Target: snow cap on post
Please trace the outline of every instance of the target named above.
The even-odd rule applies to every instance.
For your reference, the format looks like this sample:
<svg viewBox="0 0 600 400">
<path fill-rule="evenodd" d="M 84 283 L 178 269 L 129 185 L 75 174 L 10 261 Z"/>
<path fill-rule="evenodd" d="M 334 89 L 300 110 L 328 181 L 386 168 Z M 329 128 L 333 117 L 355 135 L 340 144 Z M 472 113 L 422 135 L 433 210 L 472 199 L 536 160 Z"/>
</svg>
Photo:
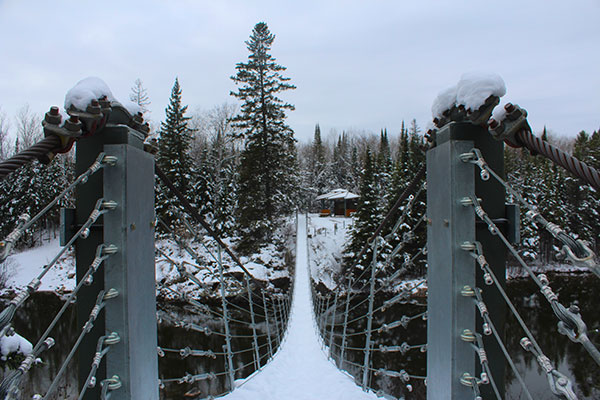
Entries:
<svg viewBox="0 0 600 400">
<path fill-rule="evenodd" d="M 490 73 L 464 73 L 457 86 L 457 91 L 456 104 L 463 104 L 467 110 L 477 110 L 483 105 L 488 97 L 492 96 L 503 97 L 506 93 L 506 87 L 504 81 L 498 74 Z"/>
<path fill-rule="evenodd" d="M 432 106 L 432 114 L 434 118 L 440 118 L 443 116 L 443 112 L 452 108 L 456 104 L 457 90 L 457 86 L 455 85 L 448 88 L 439 93 L 434 102 Z"/>
<path fill-rule="evenodd" d="M 492 73 L 471 72 L 463 74 L 457 85 L 451 87 L 439 93 L 432 106 L 432 114 L 434 118 L 442 119 L 444 111 L 451 109 L 455 106 L 462 105 L 468 110 L 476 110 L 485 104 L 486 99 L 492 96 L 503 97 L 506 92 L 506 87 L 504 81 L 498 74 Z"/>
<path fill-rule="evenodd" d="M 65 110 L 69 110 L 71 106 L 84 112 L 92 100 L 96 100 L 106 96 L 108 101 L 116 101 L 109 87 L 102 79 L 95 77 L 89 77 L 81 80 L 72 88 L 67 93 L 65 97 L 65 105 L 64 103 Z"/>
</svg>

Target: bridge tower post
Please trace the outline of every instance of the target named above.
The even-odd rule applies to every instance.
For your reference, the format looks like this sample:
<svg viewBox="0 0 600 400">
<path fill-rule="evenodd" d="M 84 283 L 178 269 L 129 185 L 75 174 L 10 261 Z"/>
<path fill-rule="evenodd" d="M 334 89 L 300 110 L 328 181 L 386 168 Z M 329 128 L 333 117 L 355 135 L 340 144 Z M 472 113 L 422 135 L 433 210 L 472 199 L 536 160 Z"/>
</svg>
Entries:
<svg viewBox="0 0 600 400">
<path fill-rule="evenodd" d="M 92 228 L 88 237 L 76 240 L 76 257 L 77 279 L 81 278 L 93 260 L 98 244 L 114 245 L 118 248 L 117 253 L 107 259 L 95 275 L 93 283 L 80 292 L 77 301 L 78 327 L 84 323 L 100 291 L 116 290 L 117 296 L 106 301 L 104 311 L 80 347 L 78 364 L 80 389 L 85 383 L 100 337 L 116 332 L 121 340 L 111 346 L 97 372 L 97 384 L 86 391 L 85 399 L 100 399 L 102 387 L 110 383 L 111 399 L 139 399 L 158 400 L 158 375 L 154 251 L 154 161 L 152 156 L 143 150 L 145 135 L 126 126 L 110 124 L 99 133 L 77 143 L 76 164 L 76 174 L 81 173 L 102 152 L 117 158 L 116 165 L 90 177 L 87 182 L 79 186 L 76 193 L 75 225 L 81 225 L 98 199 L 102 198 L 116 202 L 116 208 L 102 217 Z"/>
<path fill-rule="evenodd" d="M 485 158 L 493 169 L 503 175 L 503 144 L 492 139 L 485 128 L 468 123 L 451 122 L 437 133 L 437 145 L 427 153 L 427 189 L 428 309 L 427 398 L 445 400 L 473 397 L 473 388 L 465 384 L 470 378 L 479 377 L 481 370 L 477 356 L 470 343 L 463 339 L 470 333 L 482 333 L 482 324 L 472 297 L 463 296 L 462 292 L 467 288 L 483 287 L 482 274 L 470 253 L 462 249 L 461 245 L 478 241 L 482 244 L 486 256 L 497 277 L 505 279 L 505 250 L 499 239 L 490 234 L 486 227 L 476 225 L 473 207 L 463 205 L 473 194 L 482 200 L 483 205 L 493 218 L 502 219 L 506 216 L 504 189 L 496 182 L 483 180 L 476 171 L 474 165 L 461 160 L 460 155 L 471 151 L 475 147 L 481 150 Z M 496 385 L 503 392 L 504 360 L 496 343 L 484 335 L 484 343 Z M 504 307 L 500 295 L 491 290 L 486 290 L 484 299 L 496 326 L 500 328 L 504 325 Z M 486 398 L 493 395 L 488 385 L 482 385 L 482 395 Z"/>
</svg>

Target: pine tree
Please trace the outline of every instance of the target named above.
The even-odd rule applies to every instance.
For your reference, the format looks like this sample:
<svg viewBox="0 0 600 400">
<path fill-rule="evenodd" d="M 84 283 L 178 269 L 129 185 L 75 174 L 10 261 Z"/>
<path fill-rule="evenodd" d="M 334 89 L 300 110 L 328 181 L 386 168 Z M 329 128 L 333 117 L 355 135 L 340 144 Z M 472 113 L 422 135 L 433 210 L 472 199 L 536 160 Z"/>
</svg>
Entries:
<svg viewBox="0 0 600 400">
<path fill-rule="evenodd" d="M 409 151 L 409 166 L 410 174 L 413 175 L 418 171 L 422 164 L 425 160 L 425 154 L 423 150 L 423 145 L 424 143 L 423 138 L 420 134 L 420 129 L 414 118 L 411 122 L 411 126 L 409 130 L 409 141 L 408 145 Z"/>
<path fill-rule="evenodd" d="M 193 184 L 192 175 L 192 164 L 189 152 L 192 137 L 192 133 L 188 126 L 189 117 L 185 116 L 188 106 L 182 106 L 182 91 L 177 77 L 171 92 L 169 103 L 166 109 L 166 119 L 161 124 L 158 142 L 159 149 L 156 159 L 157 165 L 173 183 L 175 187 L 185 195 L 189 193 Z M 166 187 L 161 184 L 158 188 L 156 207 L 157 216 L 161 217 L 166 223 L 170 223 L 175 218 L 170 207 L 173 198 Z M 192 201 L 196 204 L 196 198 Z"/>
<path fill-rule="evenodd" d="M 141 110 L 144 114 L 148 112 L 148 107 L 151 103 L 148 96 L 146 88 L 143 86 L 143 82 L 139 78 L 135 80 L 134 85 L 131 89 L 130 98 L 131 101 L 139 106 Z"/>
<path fill-rule="evenodd" d="M 354 220 L 350 235 L 351 239 L 345 250 L 345 265 L 348 269 L 352 264 L 357 263 L 357 271 L 347 271 L 356 276 L 363 270 L 368 267 L 371 251 L 366 252 L 361 260 L 357 259 L 358 254 L 367 241 L 373 233 L 381 220 L 381 211 L 378 205 L 378 191 L 376 179 L 376 161 L 368 147 L 367 147 L 364 158 L 364 161 L 360 184 L 360 196 L 357 206 L 357 211 L 353 216 Z"/>
<path fill-rule="evenodd" d="M 376 171 L 379 200 L 379 208 L 384 211 L 390 201 L 390 197 L 394 197 L 394 195 L 390 189 L 390 185 L 392 184 L 393 166 L 389 142 L 387 134 L 387 130 L 382 130 L 380 134 L 380 139 L 377 157 Z"/>
<path fill-rule="evenodd" d="M 246 44 L 250 54 L 246 63 L 236 64 L 237 75 L 230 77 L 238 86 L 238 91 L 230 94 L 242 101 L 240 112 L 234 119 L 234 126 L 241 129 L 241 134 L 245 139 L 245 148 L 242 153 L 239 173 L 238 200 L 238 229 L 241 239 L 237 249 L 243 252 L 250 252 L 271 238 L 272 234 L 278 225 L 277 218 L 290 212 L 294 206 L 298 175 L 295 142 L 292 129 L 285 123 L 286 110 L 293 110 L 294 106 L 281 100 L 276 94 L 286 90 L 295 89 L 287 77 L 280 75 L 286 68 L 278 64 L 269 52 L 275 37 L 269 30 L 266 23 L 261 22 L 256 24 Z"/>
<path fill-rule="evenodd" d="M 410 161 L 409 144 L 408 133 L 405 127 L 404 121 L 402 121 L 401 131 L 400 132 L 399 145 L 393 172 L 391 188 L 395 195 L 389 197 L 388 208 L 391 208 L 394 204 L 398 195 L 404 190 L 410 179 Z"/>
<path fill-rule="evenodd" d="M 329 182 L 329 168 L 326 157 L 326 149 L 322 141 L 320 127 L 317 123 L 315 127 L 314 138 L 311 147 L 310 158 L 308 167 L 310 170 L 310 182 L 309 182 L 311 194 L 311 199 L 313 199 L 317 196 L 326 192 L 331 189 Z"/>
<path fill-rule="evenodd" d="M 207 174 L 208 180 L 209 197 L 210 207 L 215 229 L 220 233 L 233 233 L 236 185 L 235 178 L 235 173 L 237 166 L 237 155 L 232 146 L 228 145 L 227 139 L 224 134 L 225 130 L 217 129 L 215 134 L 210 143 L 211 149 L 207 159 L 210 166 Z"/>
<path fill-rule="evenodd" d="M 349 138 L 345 131 L 338 137 L 338 141 L 333 150 L 332 168 L 333 182 L 334 188 L 340 188 L 347 189 L 350 185 L 350 179 L 349 175 L 350 159 L 351 156 L 349 152 L 350 148 Z"/>
<path fill-rule="evenodd" d="M 359 188 L 360 182 L 361 171 L 360 160 L 358 152 L 358 147 L 355 145 L 352 146 L 352 151 L 349 170 L 349 183 L 348 190 L 353 192 L 357 192 Z"/>
</svg>

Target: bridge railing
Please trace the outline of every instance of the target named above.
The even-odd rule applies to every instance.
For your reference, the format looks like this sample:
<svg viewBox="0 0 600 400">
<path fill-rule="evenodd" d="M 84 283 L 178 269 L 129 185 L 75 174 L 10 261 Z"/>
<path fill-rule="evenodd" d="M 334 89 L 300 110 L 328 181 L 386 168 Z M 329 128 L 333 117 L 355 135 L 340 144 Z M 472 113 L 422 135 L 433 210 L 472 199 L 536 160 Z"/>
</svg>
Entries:
<svg viewBox="0 0 600 400">
<path fill-rule="evenodd" d="M 54 107 L 46 114 L 43 124 L 46 139 L 0 164 L 2 177 L 34 159 L 49 162 L 55 154 L 69 151 L 75 140 L 86 137 L 79 142 L 75 170 L 78 178 L 30 220 L 24 215 L 21 222 L 2 244 L 2 259 L 6 258 L 20 236 L 75 188 L 77 209 L 64 209 L 61 215 L 65 225 L 61 233 L 61 250 L 2 312 L 2 334 L 10 333 L 10 324 L 17 310 L 39 288 L 48 273 L 72 245 L 76 245 L 77 263 L 77 284 L 62 307 L 19 368 L 5 376 L 0 386 L 1 398 L 20 398 L 21 381 L 42 353 L 48 351 L 54 342 L 50 335 L 73 300 L 77 300 L 77 325 L 79 333 L 44 395 L 36 394 L 35 398 L 54 399 L 59 386 L 64 385 L 63 376 L 71 361 L 77 354 L 81 385 L 78 398 L 108 397 L 110 392 L 118 389 L 125 397 L 159 398 L 156 388 L 157 372 L 143 371 L 141 365 L 156 365 L 156 322 L 154 309 L 153 246 L 153 158 L 142 150 L 146 131 L 140 122 L 118 103 L 112 103 L 104 97 L 93 100 L 85 111 L 69 109 L 70 118 L 63 122 L 58 108 Z M 148 307 L 137 310 L 140 300 Z M 128 168 L 131 164 L 139 168 Z"/>
<path fill-rule="evenodd" d="M 171 384 L 194 386 L 202 381 L 222 379 L 222 383 L 210 386 L 223 388 L 225 393 L 235 389 L 237 380 L 261 368 L 274 356 L 284 337 L 291 304 L 291 290 L 267 291 L 265 283 L 255 279 L 236 255 L 159 169 L 155 168 L 152 147 L 145 144 L 147 129 L 140 115 L 132 115 L 118 103 L 103 98 L 92 100 L 86 111 L 69 109 L 70 118 L 63 123 L 57 108 L 53 107 L 47 114 L 44 123 L 46 138 L 31 148 L 0 163 L 1 179 L 35 158 L 47 162 L 58 152 L 67 152 L 77 140 L 76 169 L 78 177 L 51 202 L 32 218 L 26 215 L 19 219 L 15 229 L 0 245 L 0 262 L 4 260 L 22 235 L 75 189 L 75 209 L 61 209 L 61 250 L 0 314 L 0 337 L 13 334 L 11 322 L 26 300 L 39 288 L 47 274 L 74 244 L 76 259 L 76 286 L 66 297 L 65 302 L 18 369 L 6 374 L 0 383 L 0 398 L 21 399 L 24 379 L 38 359 L 51 350 L 54 340 L 51 336 L 72 303 L 76 306 L 78 333 L 68 354 L 58 356 L 63 360 L 48 387 L 38 388 L 34 398 L 49 400 L 63 396 L 71 383 L 65 381 L 65 372 L 76 362 L 79 378 L 78 399 L 159 399 L 159 390 Z M 196 348 L 193 343 L 179 349 L 157 341 L 156 289 L 164 298 L 191 305 L 195 313 L 204 315 L 203 323 L 177 320 L 172 323 L 177 327 L 222 339 L 222 351 Z M 210 294 L 214 291 L 199 278 L 199 271 L 209 271 L 218 281 L 220 305 L 210 304 L 184 291 L 178 292 L 167 286 L 155 285 L 155 259 L 172 265 L 183 281 L 188 281 Z M 159 380 L 158 357 L 202 357 L 212 361 L 207 370 L 172 377 L 161 371 Z M 173 211 L 179 217 L 168 224 L 155 216 L 155 169 L 161 190 L 168 190 L 180 203 Z M 194 262 L 182 261 L 154 243 L 157 224 Z M 198 233 L 198 225 L 211 237 L 210 241 Z M 237 268 L 243 272 L 241 280 L 231 273 Z"/>
<path fill-rule="evenodd" d="M 159 285 L 159 291 L 164 297 L 184 302 L 193 307 L 195 313 L 211 318 L 201 324 L 184 321 L 171 321 L 174 326 L 206 335 L 221 338 L 221 352 L 209 349 L 193 350 L 188 346 L 181 348 L 173 348 L 161 344 L 158 348 L 160 357 L 172 357 L 184 359 L 191 356 L 208 358 L 214 360 L 213 366 L 218 372 L 187 373 L 179 377 L 160 377 L 160 387 L 164 389 L 168 384 L 185 385 L 192 385 L 196 382 L 222 379 L 226 383 L 223 392 L 211 394 L 218 397 L 236 389 L 236 379 L 245 378 L 249 375 L 248 371 L 256 371 L 264 367 L 273 356 L 281 344 L 287 325 L 291 300 L 290 290 L 277 294 L 263 290 L 265 284 L 256 280 L 231 251 L 219 240 L 208 240 L 200 234 L 189 218 L 203 218 L 190 208 L 191 216 L 186 214 L 189 205 L 184 204 L 183 209 L 172 209 L 171 214 L 176 216 L 176 221 L 169 223 L 157 217 L 158 223 L 169 240 L 175 241 L 179 249 L 187 254 L 194 262 L 179 261 L 159 246 L 156 247 L 157 261 L 169 263 L 184 282 L 190 282 L 205 293 L 210 293 L 215 290 L 202 279 L 208 275 L 216 276 L 219 288 L 220 308 L 214 305 L 209 306 L 185 291 L 178 292 L 171 287 L 169 282 Z M 225 274 L 230 275 L 238 266 L 242 271 L 242 278 L 228 279 Z M 217 329 L 212 322 L 216 320 L 223 325 Z M 193 245 L 186 240 L 185 236 L 192 238 Z M 160 179 L 169 179 L 159 172 Z M 170 320 L 166 314 L 165 319 Z"/>
<path fill-rule="evenodd" d="M 510 253 L 536 285 L 556 316 L 558 333 L 581 345 L 596 363 L 600 365 L 600 353 L 588 334 L 588 329 L 577 305 L 563 306 L 545 274 L 536 274 L 519 254 L 520 207 L 524 208 L 527 220 L 550 233 L 562 247 L 559 257 L 600 276 L 596 256 L 585 243 L 547 220 L 511 186 L 504 179 L 503 140 L 514 146 L 522 146 L 553 161 L 579 176 L 585 182 L 597 188 L 598 171 L 532 135 L 523 110 L 508 103 L 503 121 L 490 121 L 489 128 L 483 124 L 498 101 L 491 98 L 476 113 L 455 106 L 429 135 L 430 147 L 427 152 L 427 213 L 413 222 L 396 247 L 391 251 L 387 240 L 398 226 L 406 225 L 406 214 L 411 212 L 413 200 L 419 196 L 416 176 L 393 207 L 403 210 L 393 228 L 389 220 L 395 211 L 388 214 L 364 246 L 347 276 L 333 290 L 313 289 L 315 317 L 324 347 L 339 368 L 349 372 L 364 390 L 371 388 L 387 398 L 400 398 L 414 387 L 415 382 L 426 379 L 427 398 L 435 399 L 476 398 L 505 398 L 505 368 L 510 368 L 526 398 L 534 399 L 508 348 L 504 329 L 507 309 L 522 330 L 521 350 L 532 357 L 547 377 L 549 393 L 561 399 L 577 399 L 572 382 L 546 355 L 506 291 L 506 253 Z M 379 313 L 396 303 L 410 304 L 420 301 L 397 280 L 414 259 L 427 253 L 427 304 L 418 304 L 426 308 L 390 321 L 393 315 Z M 427 246 L 402 255 L 403 249 L 421 223 L 427 224 Z M 421 319 L 427 320 L 427 341 L 414 343 L 410 325 Z M 414 369 L 424 364 L 407 355 L 416 350 L 427 352 L 427 374 L 415 374 Z M 373 381 L 376 376 L 395 379 L 406 387 L 404 391 L 390 394 L 389 383 Z M 399 357 L 392 362 L 381 355 L 393 352 Z M 387 337 L 380 334 L 388 331 L 397 333 Z M 359 270 L 358 277 L 351 272 Z"/>
</svg>

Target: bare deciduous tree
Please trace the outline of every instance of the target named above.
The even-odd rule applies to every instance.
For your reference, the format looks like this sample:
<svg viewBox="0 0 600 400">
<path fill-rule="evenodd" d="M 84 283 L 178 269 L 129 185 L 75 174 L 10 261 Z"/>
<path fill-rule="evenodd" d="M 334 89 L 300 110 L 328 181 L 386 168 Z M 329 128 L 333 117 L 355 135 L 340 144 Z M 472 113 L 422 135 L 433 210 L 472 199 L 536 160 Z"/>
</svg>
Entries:
<svg viewBox="0 0 600 400">
<path fill-rule="evenodd" d="M 151 104 L 147 91 L 143 84 L 142 80 L 138 78 L 135 80 L 134 85 L 131 89 L 130 100 L 139 106 L 143 113 L 145 114 L 149 111 L 147 106 Z"/>
<path fill-rule="evenodd" d="M 9 123 L 5 113 L 0 109 L 0 160 L 3 160 L 8 157 L 8 137 Z"/>
<path fill-rule="evenodd" d="M 25 104 L 17 113 L 16 118 L 16 123 L 18 144 L 16 150 L 20 151 L 33 145 L 42 138 L 42 130 L 41 119 L 34 113 L 30 109 L 29 105 Z"/>
</svg>

